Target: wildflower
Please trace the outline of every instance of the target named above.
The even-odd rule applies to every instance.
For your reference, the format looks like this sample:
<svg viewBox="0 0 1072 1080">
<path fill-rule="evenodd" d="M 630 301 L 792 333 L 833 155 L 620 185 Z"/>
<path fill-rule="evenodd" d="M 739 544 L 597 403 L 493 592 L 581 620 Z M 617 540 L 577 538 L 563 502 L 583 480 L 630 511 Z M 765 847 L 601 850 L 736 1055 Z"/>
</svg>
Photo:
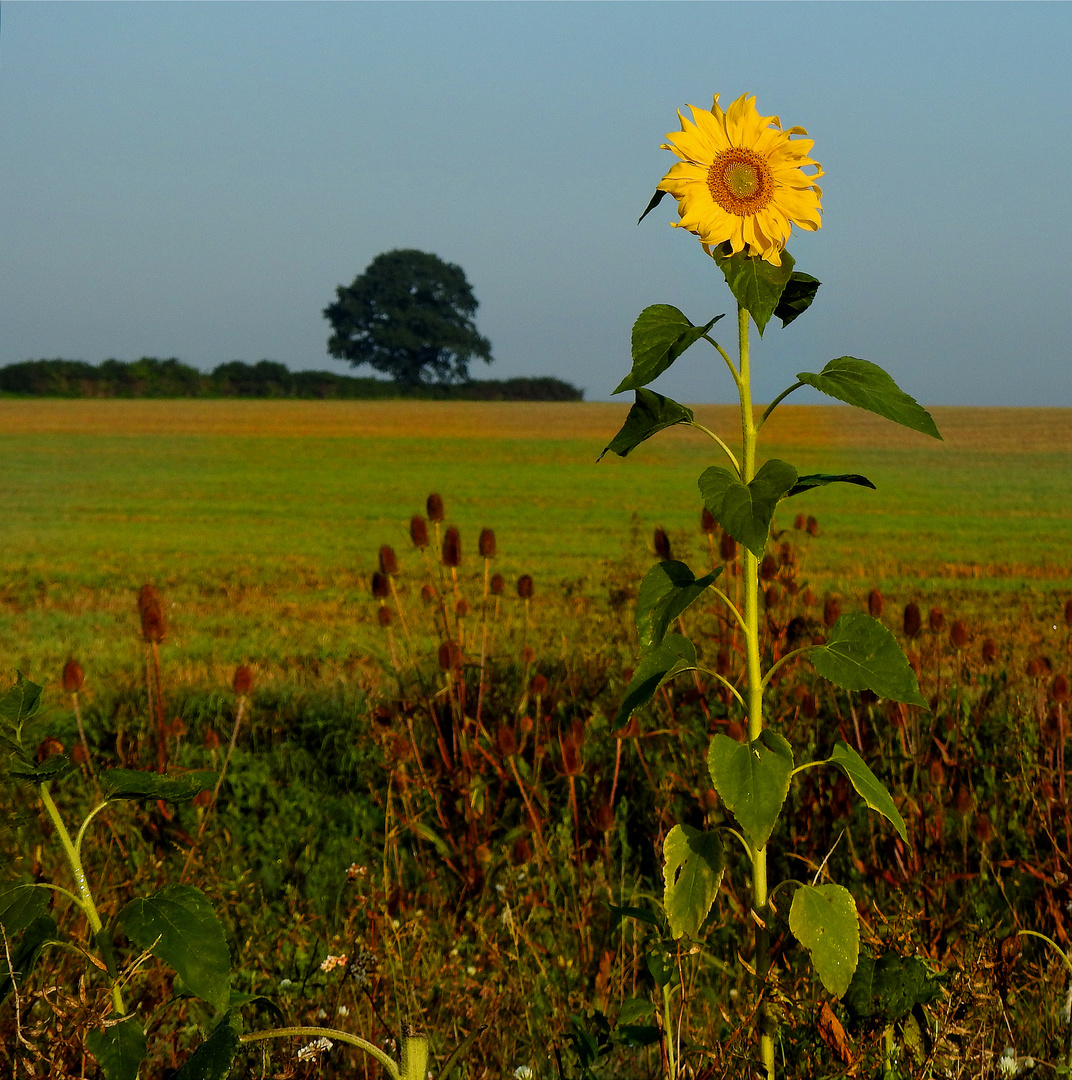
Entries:
<svg viewBox="0 0 1072 1080">
<path fill-rule="evenodd" d="M 354 880 L 359 877 L 364 877 L 367 873 L 367 867 L 366 867 L 355 862 L 348 867 L 346 872 L 348 880 Z"/>
<path fill-rule="evenodd" d="M 676 154 L 682 160 L 673 166 L 657 187 L 677 198 L 680 221 L 673 224 L 696 234 L 707 251 L 728 242 L 734 255 L 742 251 L 778 266 L 793 225 L 812 232 L 821 227 L 821 190 L 815 182 L 824 172 L 808 155 L 815 142 L 794 137 L 808 133 L 798 126 L 783 131 L 778 116 L 760 117 L 755 107 L 755 98 L 742 95 L 723 113 L 716 94 L 710 111 L 691 106 L 692 122 L 679 113 L 682 132 L 669 133 L 662 147 Z M 816 172 L 804 173 L 802 168 L 816 166 Z"/>
<path fill-rule="evenodd" d="M 321 1037 L 302 1047 L 298 1052 L 298 1061 L 306 1061 L 311 1059 L 320 1053 L 331 1049 L 333 1045 L 332 1041 L 325 1037 Z"/>
<path fill-rule="evenodd" d="M 320 965 L 321 972 L 329 972 L 333 970 L 337 967 L 344 967 L 348 964 L 348 959 L 346 955 L 330 955 L 330 953 Z"/>
<path fill-rule="evenodd" d="M 516 1067 L 513 1073 L 515 1080 L 534 1080 L 535 1074 L 532 1068 L 527 1065 L 521 1065 Z"/>
</svg>

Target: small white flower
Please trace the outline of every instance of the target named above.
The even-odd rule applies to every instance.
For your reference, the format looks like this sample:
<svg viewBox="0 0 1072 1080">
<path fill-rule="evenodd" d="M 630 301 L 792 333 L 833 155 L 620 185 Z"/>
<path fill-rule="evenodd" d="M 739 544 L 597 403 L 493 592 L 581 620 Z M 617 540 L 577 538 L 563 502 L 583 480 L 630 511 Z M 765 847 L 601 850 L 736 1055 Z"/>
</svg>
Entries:
<svg viewBox="0 0 1072 1080">
<path fill-rule="evenodd" d="M 297 1056 L 299 1061 L 305 1061 L 310 1059 L 320 1053 L 331 1049 L 333 1045 L 332 1041 L 325 1037 L 321 1037 L 306 1045 L 299 1050 Z"/>
<path fill-rule="evenodd" d="M 534 1080 L 535 1074 L 532 1068 L 527 1065 L 520 1065 L 514 1069 L 513 1073 L 515 1080 Z"/>
<path fill-rule="evenodd" d="M 342 1017 L 347 1017 L 349 1014 L 349 1009 L 345 1004 L 340 1004 L 337 1009 L 337 1014 Z"/>
<path fill-rule="evenodd" d="M 501 895 L 505 893 L 506 889 L 505 885 L 501 883 L 497 883 L 495 886 L 495 890 Z"/>
<path fill-rule="evenodd" d="M 477 973 L 477 968 L 472 965 L 468 965 L 466 969 L 468 976 L 475 976 Z"/>
<path fill-rule="evenodd" d="M 289 989 L 293 984 L 292 980 L 288 978 L 284 978 L 279 981 L 279 989 L 284 990 Z"/>
<path fill-rule="evenodd" d="M 318 1020 L 322 1020 L 326 1019 L 328 1015 L 326 1011 L 322 1008 L 319 1008 L 316 1014 L 316 1017 Z"/>
<path fill-rule="evenodd" d="M 449 956 L 455 959 L 459 955 L 459 951 L 457 947 L 450 949 Z"/>
<path fill-rule="evenodd" d="M 338 967 L 345 967 L 348 961 L 347 955 L 328 955 L 320 965 L 321 972 L 329 972 Z"/>
</svg>

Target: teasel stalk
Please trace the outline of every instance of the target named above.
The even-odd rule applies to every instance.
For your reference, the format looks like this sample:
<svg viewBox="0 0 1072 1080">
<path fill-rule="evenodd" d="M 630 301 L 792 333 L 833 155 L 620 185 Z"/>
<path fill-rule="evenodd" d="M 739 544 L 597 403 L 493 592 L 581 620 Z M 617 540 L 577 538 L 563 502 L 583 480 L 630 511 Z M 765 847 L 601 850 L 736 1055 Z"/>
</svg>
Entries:
<svg viewBox="0 0 1072 1080">
<path fill-rule="evenodd" d="M 85 765 L 91 777 L 96 778 L 86 737 L 79 702 L 79 693 L 84 683 L 84 673 L 80 664 L 70 657 L 64 666 L 62 678 L 64 690 L 70 693 L 82 748 L 85 755 Z"/>
<path fill-rule="evenodd" d="M 491 560 L 496 556 L 496 542 L 493 530 L 485 527 L 479 535 L 478 550 L 484 561 L 484 577 L 481 609 L 482 635 L 479 671 L 479 684 L 475 719 L 478 730 L 481 724 L 483 698 L 484 698 L 488 635 L 488 616 Z"/>
<path fill-rule="evenodd" d="M 159 659 L 159 645 L 166 636 L 166 625 L 159 597 L 154 587 L 147 583 L 139 590 L 138 603 L 143 640 L 147 643 L 147 686 L 150 702 L 150 711 L 156 711 L 158 772 L 162 774 L 167 771 L 168 759 L 167 738 Z"/>
<path fill-rule="evenodd" d="M 408 642 L 412 643 L 412 639 L 398 591 L 395 580 L 399 573 L 397 558 L 393 548 L 389 545 L 382 545 L 379 551 L 379 562 L 380 570 L 388 579 L 393 600 L 404 633 Z"/>
</svg>

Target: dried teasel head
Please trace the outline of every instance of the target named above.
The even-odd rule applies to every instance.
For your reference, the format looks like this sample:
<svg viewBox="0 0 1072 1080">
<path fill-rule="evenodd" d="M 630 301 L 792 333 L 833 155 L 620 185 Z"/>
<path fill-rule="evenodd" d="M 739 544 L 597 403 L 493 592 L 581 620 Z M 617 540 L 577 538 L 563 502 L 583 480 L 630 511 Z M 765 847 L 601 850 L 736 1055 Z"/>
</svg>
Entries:
<svg viewBox="0 0 1072 1080">
<path fill-rule="evenodd" d="M 141 599 L 139 595 L 139 603 L 142 637 L 148 643 L 160 643 L 166 638 L 166 624 L 162 607 L 153 589 L 151 596 L 142 607 Z"/>
<path fill-rule="evenodd" d="M 470 606 L 467 600 L 463 597 L 458 599 L 455 606 L 455 610 L 458 617 L 466 617 L 470 612 Z"/>
<path fill-rule="evenodd" d="M 724 531 L 720 540 L 720 556 L 724 562 L 732 562 L 737 556 L 737 544 L 733 537 L 728 533 Z"/>
<path fill-rule="evenodd" d="M 945 619 L 944 614 L 940 608 L 932 607 L 929 612 L 928 617 L 928 624 L 931 631 L 936 633 L 941 631 L 945 625 Z"/>
<path fill-rule="evenodd" d="M 969 637 L 968 629 L 966 623 L 962 620 L 957 619 L 952 625 L 950 629 L 950 641 L 954 648 L 959 650 L 963 649 L 967 646 Z"/>
<path fill-rule="evenodd" d="M 214 729 L 210 728 L 206 730 L 203 739 L 204 747 L 210 751 L 218 748 L 221 743 L 219 736 Z"/>
<path fill-rule="evenodd" d="M 155 588 L 151 584 L 147 583 L 141 587 L 138 594 L 137 605 L 139 613 L 143 612 L 150 606 L 154 604 L 159 605 L 160 601 L 159 596 Z"/>
<path fill-rule="evenodd" d="M 502 725 L 498 729 L 496 736 L 496 741 L 499 752 L 503 757 L 509 757 L 517 754 L 518 750 L 518 746 L 515 734 L 512 728 L 506 725 Z"/>
<path fill-rule="evenodd" d="M 1050 695 L 1054 701 L 1062 704 L 1068 702 L 1070 698 L 1069 679 L 1063 674 L 1057 674 L 1051 684 Z"/>
<path fill-rule="evenodd" d="M 903 617 L 903 631 L 905 636 L 911 639 L 916 637 L 919 633 L 922 625 L 920 609 L 918 605 L 913 601 L 907 604 L 904 610 Z"/>
<path fill-rule="evenodd" d="M 390 580 L 386 574 L 379 571 L 373 573 L 371 581 L 371 589 L 373 597 L 377 599 L 385 599 L 391 595 L 391 589 Z"/>
<path fill-rule="evenodd" d="M 658 527 L 654 530 L 653 539 L 653 543 L 655 554 L 661 560 L 666 561 L 672 559 L 671 546 L 667 533 L 662 527 Z"/>
<path fill-rule="evenodd" d="M 760 564 L 759 571 L 759 576 L 762 581 L 769 582 L 773 580 L 777 575 L 778 571 L 778 563 L 776 559 L 771 553 L 765 555 Z"/>
<path fill-rule="evenodd" d="M 995 662 L 998 656 L 998 647 L 996 643 L 993 639 L 988 638 L 983 643 L 981 650 L 981 656 L 984 663 L 989 664 Z"/>
<path fill-rule="evenodd" d="M 579 745 L 570 737 L 561 740 L 562 764 L 563 773 L 568 776 L 578 776 L 583 770 L 583 761 Z"/>
<path fill-rule="evenodd" d="M 717 521 L 706 506 L 701 509 L 701 515 L 700 519 L 701 525 L 701 532 L 708 535 L 713 535 L 717 529 Z"/>
<path fill-rule="evenodd" d="M 518 579 L 517 586 L 517 591 L 520 598 L 526 600 L 531 599 L 534 593 L 534 583 L 531 575 L 525 574 Z"/>
<path fill-rule="evenodd" d="M 490 559 L 495 557 L 496 553 L 496 538 L 493 530 L 489 528 L 483 528 L 480 533 L 478 543 L 478 548 L 480 556 L 485 559 Z"/>
<path fill-rule="evenodd" d="M 432 493 L 427 497 L 426 504 L 426 510 L 428 518 L 433 522 L 440 522 L 444 520 L 444 506 L 443 501 L 440 495 L 436 493 Z"/>
<path fill-rule="evenodd" d="M 429 536 L 427 523 L 424 518 L 419 515 L 415 515 L 411 518 L 410 527 L 410 533 L 411 539 L 415 547 L 422 549 L 428 546 L 429 542 Z"/>
<path fill-rule="evenodd" d="M 461 667 L 463 662 L 462 650 L 457 642 L 450 640 L 441 644 L 438 653 L 439 667 L 444 671 L 450 671 Z"/>
<path fill-rule="evenodd" d="M 447 530 L 443 540 L 442 561 L 443 565 L 452 568 L 457 568 L 461 563 L 461 546 L 460 533 L 456 527 L 450 526 Z"/>
<path fill-rule="evenodd" d="M 780 600 L 780 591 L 777 585 L 771 584 L 766 590 L 764 594 L 764 599 L 766 608 L 771 609 L 776 607 Z"/>
<path fill-rule="evenodd" d="M 592 819 L 593 823 L 598 830 L 602 832 L 607 833 L 613 830 L 615 826 L 615 815 L 613 807 L 607 798 L 603 798 L 598 803 L 592 815 Z"/>
<path fill-rule="evenodd" d="M 377 617 L 380 626 L 385 628 L 391 625 L 393 620 L 393 616 L 390 608 L 385 605 L 381 605 L 377 611 Z"/>
<path fill-rule="evenodd" d="M 382 545 L 379 550 L 379 565 L 381 573 L 390 576 L 398 576 L 398 562 L 394 551 L 392 547 L 388 545 Z"/>
<path fill-rule="evenodd" d="M 248 696 L 252 691 L 254 682 L 252 669 L 249 665 L 243 664 L 237 666 L 234 673 L 232 683 L 233 692 L 239 697 Z"/>
<path fill-rule="evenodd" d="M 819 529 L 817 519 L 813 516 L 809 515 L 806 520 L 805 527 L 806 532 L 813 537 L 818 535 Z"/>
<path fill-rule="evenodd" d="M 421 599 L 426 603 L 430 603 L 435 599 L 436 593 L 434 587 L 430 584 L 426 583 L 421 590 Z"/>
<path fill-rule="evenodd" d="M 805 529 L 806 519 L 804 513 L 800 513 L 796 515 L 793 523 L 793 527 L 795 530 L 802 531 Z"/>
<path fill-rule="evenodd" d="M 1044 657 L 1034 657 L 1029 660 L 1026 666 L 1026 674 L 1031 678 L 1042 678 L 1048 676 L 1052 668 L 1050 661 Z"/>
<path fill-rule="evenodd" d="M 492 576 L 489 584 L 490 590 L 493 595 L 499 596 L 504 593 L 506 584 L 505 579 L 502 575 L 497 573 Z"/>
<path fill-rule="evenodd" d="M 72 658 L 66 662 L 63 670 L 62 679 L 64 691 L 68 693 L 76 693 L 80 691 L 84 683 L 84 672 L 79 663 Z"/>
<path fill-rule="evenodd" d="M 868 595 L 868 611 L 872 618 L 879 619 L 882 617 L 884 610 L 884 599 L 881 592 L 877 588 L 873 588 Z"/>
<path fill-rule="evenodd" d="M 837 621 L 841 614 L 840 600 L 832 596 L 825 599 L 823 613 L 823 623 L 827 628 L 831 628 Z"/>
<path fill-rule="evenodd" d="M 538 673 L 532 679 L 530 685 L 530 692 L 536 696 L 541 697 L 547 692 L 548 686 L 548 681 L 545 675 Z"/>
</svg>

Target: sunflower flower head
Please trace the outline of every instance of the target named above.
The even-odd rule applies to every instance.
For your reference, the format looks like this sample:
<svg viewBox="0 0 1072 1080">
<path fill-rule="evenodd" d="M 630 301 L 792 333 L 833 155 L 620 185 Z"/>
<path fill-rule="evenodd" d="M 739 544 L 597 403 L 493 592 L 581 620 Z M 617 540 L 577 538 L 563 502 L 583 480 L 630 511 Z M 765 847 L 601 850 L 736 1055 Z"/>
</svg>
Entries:
<svg viewBox="0 0 1072 1080">
<path fill-rule="evenodd" d="M 691 106 L 692 121 L 679 114 L 682 131 L 669 133 L 663 147 L 680 157 L 657 187 L 677 198 L 680 220 L 672 224 L 696 234 L 707 252 L 728 242 L 734 255 L 742 251 L 778 266 L 793 225 L 812 232 L 821 227 L 821 190 L 815 181 L 824 174 L 816 161 L 809 157 L 813 144 L 802 127 L 783 130 L 779 118 L 759 116 L 754 98 L 743 94 L 723 113 L 716 94 L 710 111 Z"/>
</svg>

